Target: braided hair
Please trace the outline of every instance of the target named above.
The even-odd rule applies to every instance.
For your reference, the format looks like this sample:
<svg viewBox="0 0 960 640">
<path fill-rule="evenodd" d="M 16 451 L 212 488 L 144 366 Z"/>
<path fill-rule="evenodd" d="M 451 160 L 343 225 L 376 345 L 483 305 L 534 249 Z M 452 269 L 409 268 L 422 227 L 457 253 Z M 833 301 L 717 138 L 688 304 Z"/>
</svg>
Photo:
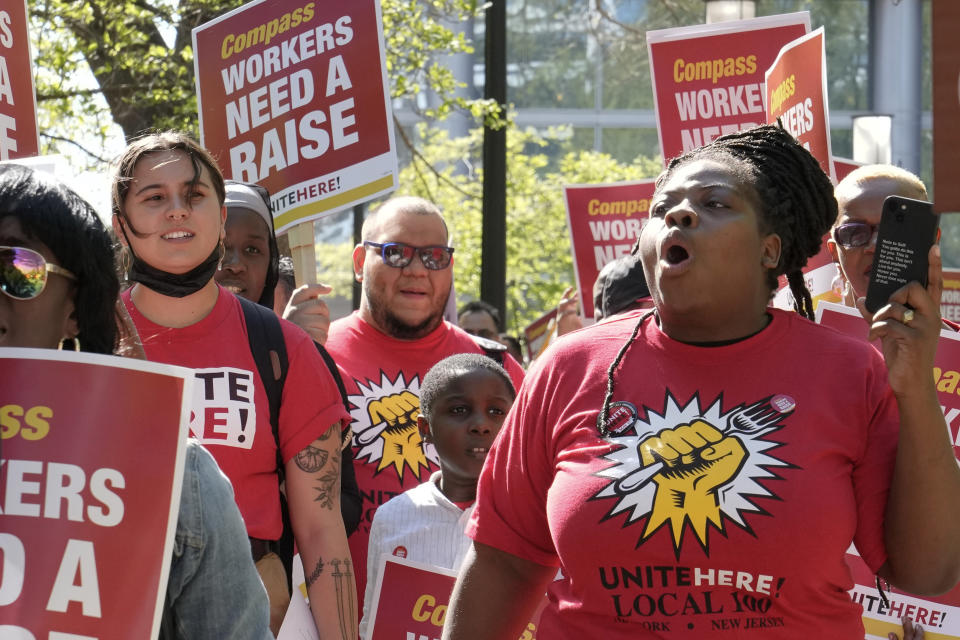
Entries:
<svg viewBox="0 0 960 640">
<path fill-rule="evenodd" d="M 661 188 L 677 168 L 693 160 L 711 158 L 728 164 L 731 158 L 737 161 L 733 169 L 744 172 L 739 177 L 756 191 L 759 202 L 759 221 L 763 233 L 776 233 L 781 239 L 781 255 L 777 267 L 766 272 L 771 296 L 777 287 L 777 276 L 785 274 L 792 293 L 796 311 L 810 319 L 814 318 L 812 299 L 801 270 L 810 258 L 819 252 L 823 237 L 830 229 L 837 217 L 837 204 L 833 194 L 833 186 L 815 158 L 789 133 L 777 125 L 765 125 L 719 137 L 714 142 L 674 158 L 657 180 L 657 189 Z"/>
<path fill-rule="evenodd" d="M 792 293 L 796 311 L 812 320 L 814 316 L 812 299 L 801 270 L 819 250 L 824 236 L 836 220 L 838 210 L 831 183 L 813 156 L 779 125 L 765 125 L 759 127 L 722 136 L 711 143 L 674 158 L 656 180 L 656 191 L 660 190 L 678 168 L 694 160 L 713 159 L 732 167 L 744 184 L 752 186 L 759 202 L 758 212 L 761 233 L 775 233 L 781 238 L 781 253 L 777 267 L 767 270 L 767 282 L 771 297 L 776 289 L 778 275 L 785 274 Z M 643 323 L 656 312 L 650 311 L 640 318 L 629 339 L 619 351 L 607 372 L 607 388 L 596 426 L 602 437 L 608 435 L 609 409 L 615 386 L 614 374 Z"/>
</svg>

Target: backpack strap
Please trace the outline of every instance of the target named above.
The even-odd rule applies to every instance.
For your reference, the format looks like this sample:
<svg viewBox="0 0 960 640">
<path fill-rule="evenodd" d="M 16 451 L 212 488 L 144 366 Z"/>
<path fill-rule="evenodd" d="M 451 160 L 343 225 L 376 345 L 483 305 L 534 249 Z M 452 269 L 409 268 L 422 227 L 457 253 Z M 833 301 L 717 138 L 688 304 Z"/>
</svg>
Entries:
<svg viewBox="0 0 960 640">
<path fill-rule="evenodd" d="M 285 342 L 279 319 L 273 311 L 241 297 L 237 296 L 244 314 L 250 350 L 255 362 L 268 399 L 271 426 L 277 453 L 277 471 L 282 482 L 284 475 L 284 468 L 279 437 L 279 416 L 283 390 L 289 366 Z"/>
<path fill-rule="evenodd" d="M 325 363 L 339 391 L 344 408 L 349 412 L 350 406 L 347 397 L 346 387 L 340 374 L 338 367 L 330 353 L 319 342 L 313 342 Z"/>
</svg>

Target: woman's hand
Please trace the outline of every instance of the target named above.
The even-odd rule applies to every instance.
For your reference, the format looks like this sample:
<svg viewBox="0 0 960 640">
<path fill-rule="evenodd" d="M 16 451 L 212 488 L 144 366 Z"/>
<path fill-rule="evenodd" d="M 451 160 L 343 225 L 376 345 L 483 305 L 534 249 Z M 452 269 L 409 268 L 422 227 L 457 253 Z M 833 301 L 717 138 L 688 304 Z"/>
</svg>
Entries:
<svg viewBox="0 0 960 640">
<path fill-rule="evenodd" d="M 919 640 L 923 640 L 925 636 L 923 627 L 919 625 L 915 625 L 910 617 L 904 616 L 902 620 L 903 629 L 902 640 Z M 901 638 L 896 633 L 892 632 L 888 634 L 888 640 L 901 640 Z"/>
<path fill-rule="evenodd" d="M 863 298 L 856 303 L 870 324 L 869 340 L 880 339 L 891 388 L 896 398 L 900 420 L 896 457 L 884 521 L 887 562 L 881 573 L 900 588 L 919 595 L 942 593 L 952 588 L 960 578 L 960 512 L 955 508 L 960 496 L 960 472 L 939 401 L 932 372 L 941 328 L 939 309 L 942 287 L 940 247 L 934 246 L 929 253 L 928 286 L 912 282 L 893 293 L 888 304 L 871 316 L 865 311 Z"/>
<path fill-rule="evenodd" d="M 880 340 L 889 375 L 889 384 L 897 396 L 916 393 L 928 393 L 933 387 L 932 369 L 942 325 L 940 315 L 940 301 L 943 287 L 942 264 L 939 246 L 935 245 L 929 250 L 928 283 L 925 288 L 917 282 L 911 282 L 897 290 L 890 298 L 887 304 L 871 315 L 864 307 L 864 298 L 857 299 L 857 307 L 870 324 L 869 340 Z"/>
</svg>

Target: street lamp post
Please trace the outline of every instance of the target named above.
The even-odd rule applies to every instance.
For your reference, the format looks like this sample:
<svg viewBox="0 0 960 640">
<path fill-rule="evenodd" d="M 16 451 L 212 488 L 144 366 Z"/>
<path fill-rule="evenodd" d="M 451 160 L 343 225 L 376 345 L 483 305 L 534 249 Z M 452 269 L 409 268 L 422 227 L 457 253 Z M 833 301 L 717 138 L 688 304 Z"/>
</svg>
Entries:
<svg viewBox="0 0 960 640">
<path fill-rule="evenodd" d="M 754 18 L 756 12 L 754 0 L 705 0 L 706 8 L 706 23 L 713 23 L 734 20 Z"/>
<path fill-rule="evenodd" d="M 502 324 L 506 319 L 506 137 L 506 128 L 485 126 L 483 145 L 483 182 L 481 268 L 480 294 L 482 299 L 500 310 Z M 501 107 L 500 116 L 505 116 L 507 86 L 506 81 L 506 0 L 491 0 L 486 11 L 485 83 L 484 97 L 495 101 Z"/>
</svg>

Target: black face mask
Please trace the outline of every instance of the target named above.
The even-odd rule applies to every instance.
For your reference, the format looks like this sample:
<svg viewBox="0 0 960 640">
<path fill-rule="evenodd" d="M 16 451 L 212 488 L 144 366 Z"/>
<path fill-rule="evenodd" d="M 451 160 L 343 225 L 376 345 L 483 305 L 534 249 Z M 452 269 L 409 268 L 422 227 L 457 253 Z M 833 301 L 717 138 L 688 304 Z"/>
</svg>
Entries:
<svg viewBox="0 0 960 640">
<path fill-rule="evenodd" d="M 180 298 L 197 292 L 210 281 L 217 269 L 220 261 L 220 247 L 219 242 L 206 260 L 190 271 L 182 274 L 174 274 L 157 269 L 148 264 L 136 255 L 128 244 L 128 248 L 132 257 L 132 263 L 127 277 L 132 281 L 137 282 L 162 295 Z"/>
</svg>

